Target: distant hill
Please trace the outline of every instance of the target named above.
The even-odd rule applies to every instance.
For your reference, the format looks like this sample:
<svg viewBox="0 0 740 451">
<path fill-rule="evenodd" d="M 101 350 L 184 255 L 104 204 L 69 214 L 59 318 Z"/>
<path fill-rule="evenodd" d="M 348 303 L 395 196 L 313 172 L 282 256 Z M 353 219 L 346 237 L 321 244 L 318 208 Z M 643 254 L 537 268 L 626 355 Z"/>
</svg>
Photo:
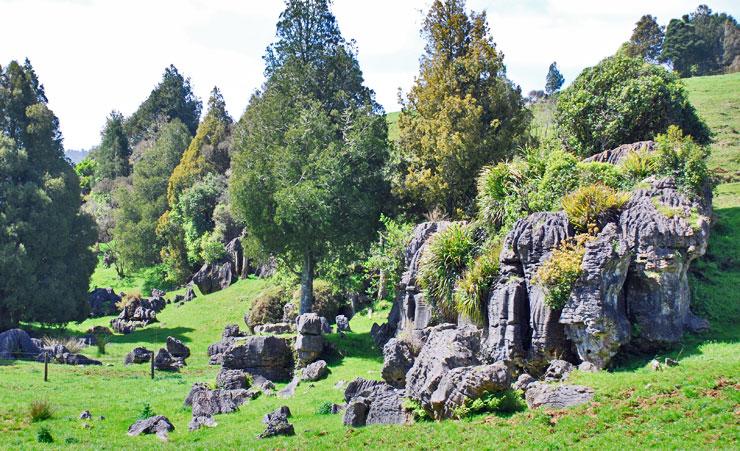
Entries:
<svg viewBox="0 0 740 451">
<path fill-rule="evenodd" d="M 89 154 L 89 150 L 65 150 L 65 155 L 72 163 L 76 164 L 83 160 Z"/>
</svg>

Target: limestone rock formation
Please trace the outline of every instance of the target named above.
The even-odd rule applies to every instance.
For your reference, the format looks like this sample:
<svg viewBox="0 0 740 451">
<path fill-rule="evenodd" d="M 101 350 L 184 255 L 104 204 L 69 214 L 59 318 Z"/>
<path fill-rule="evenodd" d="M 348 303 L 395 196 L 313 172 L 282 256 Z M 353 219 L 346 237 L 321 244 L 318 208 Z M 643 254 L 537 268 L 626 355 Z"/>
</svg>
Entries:
<svg viewBox="0 0 740 451">
<path fill-rule="evenodd" d="M 38 361 L 44 361 L 44 356 L 47 356 L 49 362 L 53 363 L 71 365 L 102 365 L 101 362 L 87 357 L 81 354 L 77 354 L 70 352 L 64 345 L 57 344 L 57 345 L 46 347 L 41 350 L 41 354 L 37 358 Z"/>
<path fill-rule="evenodd" d="M 403 390 L 399 390 L 383 382 L 377 381 L 369 381 L 359 378 L 349 384 L 345 393 L 346 407 L 343 421 L 345 425 L 356 427 L 375 424 L 404 424 L 412 420 L 403 407 Z"/>
<path fill-rule="evenodd" d="M 209 346 L 207 352 L 207 353 L 210 358 L 209 364 L 214 365 L 219 365 L 223 363 L 223 354 L 228 350 L 230 346 L 234 344 L 238 338 L 246 337 L 246 334 L 242 333 L 238 325 L 234 324 L 226 325 L 222 335 L 222 340 Z"/>
<path fill-rule="evenodd" d="M 624 144 L 614 149 L 609 149 L 584 159 L 583 162 L 598 162 L 614 164 L 615 165 L 621 162 L 629 153 L 634 151 L 639 152 L 653 152 L 657 144 L 653 141 L 642 141 L 628 144 Z"/>
<path fill-rule="evenodd" d="M 168 433 L 175 429 L 172 423 L 168 419 L 167 417 L 159 415 L 160 416 L 155 416 L 142 420 L 137 421 L 128 428 L 128 436 L 137 436 L 141 434 L 156 434 L 158 438 L 166 441 L 168 438 Z"/>
<path fill-rule="evenodd" d="M 302 371 L 301 379 L 305 381 L 317 381 L 324 378 L 328 376 L 329 370 L 326 361 L 322 360 L 319 360 L 306 366 Z"/>
<path fill-rule="evenodd" d="M 298 317 L 296 321 L 297 335 L 295 345 L 296 354 L 300 365 L 307 365 L 315 361 L 320 357 L 324 350 L 325 344 L 321 319 L 316 313 L 306 313 Z"/>
<path fill-rule="evenodd" d="M 478 399 L 489 393 L 502 392 L 510 387 L 510 376 L 508 367 L 501 361 L 490 365 L 468 366 L 455 368 L 444 374 L 430 399 L 431 408 L 435 419 L 452 418 L 456 409 L 464 405 L 466 401 Z"/>
<path fill-rule="evenodd" d="M 340 315 L 336 316 L 335 320 L 337 327 L 337 332 L 351 332 L 350 324 L 349 323 L 349 319 L 344 315 Z"/>
<path fill-rule="evenodd" d="M 26 332 L 20 329 L 13 329 L 0 333 L 0 360 L 25 359 L 35 359 L 41 353 L 41 349 L 37 345 Z"/>
<path fill-rule="evenodd" d="M 284 322 L 278 323 L 271 323 L 254 326 L 254 330 L 255 334 L 288 334 L 293 332 L 294 328 L 292 324 Z"/>
<path fill-rule="evenodd" d="M 248 389 L 249 385 L 247 378 L 247 374 L 242 370 L 239 370 L 222 368 L 217 375 L 216 382 L 217 387 L 225 390 Z"/>
<path fill-rule="evenodd" d="M 176 357 L 171 354 L 168 350 L 161 347 L 154 358 L 154 369 L 162 371 L 172 371 L 176 372 L 180 370 L 184 365 L 184 360 Z"/>
<path fill-rule="evenodd" d="M 583 404 L 590 401 L 593 397 L 593 390 L 589 387 L 574 385 L 559 385 L 536 382 L 528 387 L 525 395 L 527 404 L 531 408 L 543 407 L 557 409 L 565 408 Z"/>
<path fill-rule="evenodd" d="M 183 364 L 185 364 L 185 360 L 190 356 L 190 349 L 180 340 L 170 336 L 168 336 L 166 340 L 166 347 L 168 352 L 174 357 L 182 360 Z"/>
<path fill-rule="evenodd" d="M 567 379 L 569 375 L 575 368 L 572 364 L 566 361 L 557 359 L 552 361 L 545 372 L 544 377 L 545 382 L 552 382 L 563 381 Z"/>
<path fill-rule="evenodd" d="M 147 299 L 135 298 L 130 301 L 122 310 L 117 318 L 111 320 L 111 328 L 118 333 L 127 334 L 139 328 L 144 327 L 157 321 L 156 314 L 166 307 L 166 302 L 163 297 L 153 296 Z"/>
<path fill-rule="evenodd" d="M 276 381 L 290 380 L 294 366 L 292 344 L 291 339 L 272 336 L 251 336 L 249 337 L 239 338 L 223 352 L 223 367 L 227 369 L 239 369 L 251 374 L 260 375 L 268 379 Z"/>
<path fill-rule="evenodd" d="M 406 375 L 413 366 L 416 356 L 408 340 L 393 338 L 388 341 L 383 348 L 384 363 L 381 374 L 384 380 L 393 387 L 400 388 L 404 388 L 406 384 Z"/>
<path fill-rule="evenodd" d="M 88 297 L 88 301 L 90 308 L 90 317 L 98 317 L 112 315 L 117 312 L 116 304 L 121 300 L 121 296 L 115 293 L 112 288 L 96 288 L 89 293 Z"/>
<path fill-rule="evenodd" d="M 288 418 L 291 416 L 289 408 L 287 406 L 283 406 L 266 415 L 263 421 L 266 425 L 266 429 L 257 438 L 262 439 L 279 435 L 291 436 L 295 434 L 293 425 L 288 422 Z"/>
<path fill-rule="evenodd" d="M 153 351 L 151 351 L 143 347 L 136 347 L 124 357 L 124 365 L 137 364 L 141 364 L 149 362 L 153 355 Z"/>
</svg>

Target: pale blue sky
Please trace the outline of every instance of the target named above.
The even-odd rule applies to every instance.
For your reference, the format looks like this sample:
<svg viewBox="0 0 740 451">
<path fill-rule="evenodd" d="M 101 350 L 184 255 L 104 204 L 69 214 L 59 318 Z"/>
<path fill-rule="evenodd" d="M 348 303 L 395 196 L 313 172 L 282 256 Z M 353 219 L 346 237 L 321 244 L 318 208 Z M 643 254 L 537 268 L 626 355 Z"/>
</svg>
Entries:
<svg viewBox="0 0 740 451">
<path fill-rule="evenodd" d="M 242 113 L 252 92 L 264 81 L 262 57 L 265 47 L 274 39 L 275 23 L 284 3 L 279 0 L 0 0 L 0 64 L 29 57 L 46 88 L 51 107 L 59 118 L 67 149 L 88 148 L 96 144 L 107 114 L 114 108 L 128 115 L 144 100 L 170 62 L 191 78 L 194 90 L 205 101 L 214 84 L 222 88 L 230 113 L 237 119 Z M 543 88 L 547 67 L 556 60 L 568 83 L 582 70 L 614 52 L 628 37 L 641 14 L 655 14 L 661 24 L 694 10 L 702 2 L 685 0 L 621 0 L 617 2 L 589 0 L 468 0 L 468 8 L 487 11 L 493 36 L 504 56 L 509 77 L 526 91 Z M 389 111 L 398 111 L 397 95 L 399 86 L 406 92 L 418 71 L 418 59 L 424 46 L 418 31 L 430 0 L 335 0 L 334 11 L 345 38 L 356 40 L 367 85 L 375 90 L 378 101 Z M 710 1 L 712 10 L 728 12 L 738 18 L 740 5 L 737 0 Z"/>
</svg>

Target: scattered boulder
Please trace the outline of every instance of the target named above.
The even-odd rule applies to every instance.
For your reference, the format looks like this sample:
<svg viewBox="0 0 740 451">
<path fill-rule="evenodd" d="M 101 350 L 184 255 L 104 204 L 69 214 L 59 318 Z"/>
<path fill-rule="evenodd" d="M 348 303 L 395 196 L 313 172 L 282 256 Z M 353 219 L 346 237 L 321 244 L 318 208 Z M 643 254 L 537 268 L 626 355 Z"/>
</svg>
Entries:
<svg viewBox="0 0 740 451">
<path fill-rule="evenodd" d="M 164 298 L 158 297 L 153 297 L 148 299 L 134 298 L 124 307 L 117 318 L 111 320 L 111 328 L 118 333 L 127 334 L 139 328 L 144 327 L 157 321 L 156 314 L 164 308 L 166 304 Z"/>
<path fill-rule="evenodd" d="M 172 423 L 168 419 L 167 417 L 159 415 L 160 416 L 155 416 L 142 420 L 137 421 L 129 427 L 128 434 L 130 436 L 137 436 L 141 434 L 156 434 L 158 438 L 166 441 L 168 438 L 168 433 L 175 429 Z"/>
<path fill-rule="evenodd" d="M 370 334 L 373 340 L 378 347 L 382 349 L 385 344 L 394 336 L 396 329 L 394 329 L 390 322 L 379 325 L 374 322 L 371 328 Z"/>
<path fill-rule="evenodd" d="M 297 335 L 295 343 L 295 348 L 298 359 L 300 365 L 307 365 L 317 360 L 324 351 L 325 341 L 322 328 L 321 317 L 314 313 L 307 313 L 299 316 L 296 320 Z"/>
<path fill-rule="evenodd" d="M 512 389 L 526 391 L 531 384 L 537 382 L 535 378 L 530 375 L 526 373 L 522 373 L 512 385 Z"/>
<path fill-rule="evenodd" d="M 196 298 L 197 296 L 195 292 L 194 287 L 190 284 L 186 287 L 186 291 L 183 297 L 183 302 L 189 302 Z"/>
<path fill-rule="evenodd" d="M 55 346 L 45 347 L 37 358 L 38 361 L 44 361 L 44 357 L 48 355 L 49 362 L 52 363 L 72 365 L 102 365 L 101 362 L 87 357 L 81 354 L 77 354 L 71 353 L 64 345 L 53 345 Z"/>
<path fill-rule="evenodd" d="M 339 404 L 333 403 L 331 407 L 331 414 L 337 414 L 342 411 L 346 408 L 346 404 Z"/>
<path fill-rule="evenodd" d="M 276 388 L 273 382 L 260 375 L 252 375 L 252 385 L 260 390 L 267 395 L 271 395 Z"/>
<path fill-rule="evenodd" d="M 226 258 L 213 263 L 205 263 L 192 277 L 191 283 L 197 285 L 201 292 L 206 295 L 227 288 L 238 279 L 238 273 L 236 272 L 234 263 L 227 257 Z"/>
<path fill-rule="evenodd" d="M 296 320 L 296 326 L 298 334 L 307 335 L 322 335 L 321 317 L 315 313 L 307 313 L 299 316 Z"/>
<path fill-rule="evenodd" d="M 212 416 L 199 416 L 197 417 L 193 417 L 189 423 L 188 427 L 191 432 L 199 429 L 202 427 L 214 427 L 218 425 Z"/>
<path fill-rule="evenodd" d="M 456 409 L 464 405 L 466 401 L 478 399 L 490 393 L 504 391 L 510 387 L 510 376 L 508 367 L 502 362 L 497 362 L 491 365 L 469 366 L 455 368 L 444 374 L 436 389 L 432 394 L 429 402 L 431 406 L 432 414 L 435 419 L 452 418 Z"/>
<path fill-rule="evenodd" d="M 343 425 L 354 427 L 361 427 L 366 425 L 368 411 L 369 409 L 364 399 L 358 399 L 347 404 L 343 419 Z"/>
<path fill-rule="evenodd" d="M 335 321 L 336 321 L 337 329 L 338 332 L 351 332 L 350 324 L 349 323 L 349 319 L 344 315 L 337 315 Z"/>
<path fill-rule="evenodd" d="M 293 333 L 294 329 L 292 323 L 286 323 L 282 322 L 280 323 L 266 324 L 255 326 L 254 329 L 255 334 L 272 334 L 276 335 Z"/>
<path fill-rule="evenodd" d="M 209 364 L 214 365 L 218 364 L 219 365 L 223 363 L 223 354 L 235 343 L 238 338 L 245 337 L 247 334 L 242 333 L 238 325 L 234 324 L 226 325 L 222 335 L 222 340 L 209 346 L 207 353 L 210 358 Z"/>
<path fill-rule="evenodd" d="M 166 347 L 168 352 L 175 358 L 182 360 L 183 365 L 185 365 L 185 361 L 190 355 L 190 349 L 180 340 L 170 336 L 168 336 L 166 340 Z"/>
<path fill-rule="evenodd" d="M 247 401 L 255 398 L 255 391 L 241 389 L 227 390 L 220 389 L 212 390 L 205 388 L 194 388 L 190 398 L 192 409 L 192 417 L 196 417 L 230 413 L 238 410 L 238 407 Z"/>
<path fill-rule="evenodd" d="M 290 339 L 272 336 L 251 336 L 240 339 L 228 347 L 222 355 L 223 367 L 227 369 L 238 369 L 254 375 L 259 375 L 271 380 L 280 381 L 290 379 L 294 368 L 293 353 Z"/>
<path fill-rule="evenodd" d="M 154 358 L 154 369 L 162 371 L 172 371 L 176 372 L 180 370 L 184 365 L 184 361 L 182 359 L 174 357 L 170 352 L 161 347 Z"/>
<path fill-rule="evenodd" d="M 565 408 L 582 404 L 589 402 L 593 397 L 594 391 L 589 387 L 576 385 L 550 384 L 537 382 L 530 385 L 526 392 L 525 398 L 529 408 L 534 408 L 543 407 L 557 409 Z"/>
<path fill-rule="evenodd" d="M 308 365 L 302 370 L 302 374 L 301 379 L 304 381 L 317 381 L 324 378 L 328 376 L 329 370 L 327 364 L 324 360 L 319 360 L 315 362 Z"/>
<path fill-rule="evenodd" d="M 416 357 L 411 346 L 408 341 L 396 338 L 392 338 L 387 342 L 383 348 L 384 361 L 382 371 L 382 376 L 385 381 L 392 386 L 398 388 L 404 388 L 406 384 L 406 375 L 413 365 Z"/>
<path fill-rule="evenodd" d="M 399 390 L 381 381 L 369 381 L 359 378 L 350 384 L 345 392 L 345 399 L 347 403 L 343 423 L 350 426 L 358 427 L 375 424 L 404 424 L 412 420 L 403 407 L 403 390 Z"/>
<path fill-rule="evenodd" d="M 191 389 L 186 398 L 184 402 L 184 406 L 192 406 L 193 398 L 197 392 L 205 390 L 209 390 L 208 384 L 201 382 L 197 382 L 192 385 Z"/>
<path fill-rule="evenodd" d="M 585 361 L 580 363 L 577 367 L 579 371 L 586 372 L 590 372 L 594 373 L 599 371 L 599 369 L 597 366 L 590 362 Z"/>
<path fill-rule="evenodd" d="M 153 355 L 153 351 L 151 351 L 143 347 L 136 347 L 124 357 L 124 365 L 137 364 L 141 364 L 149 362 Z"/>
<path fill-rule="evenodd" d="M 92 416 L 89 410 L 85 410 L 79 415 L 79 419 L 82 420 L 88 420 L 92 418 Z"/>
<path fill-rule="evenodd" d="M 332 327 L 328 320 L 324 316 L 320 317 L 321 323 L 322 332 L 325 334 L 329 334 L 332 333 Z"/>
<path fill-rule="evenodd" d="M 283 406 L 272 412 L 267 414 L 264 420 L 266 427 L 265 431 L 258 435 L 258 439 L 262 439 L 279 435 L 290 436 L 295 435 L 294 426 L 287 421 L 290 415 L 290 412 L 287 406 Z"/>
<path fill-rule="evenodd" d="M 115 293 L 112 288 L 96 288 L 89 293 L 88 298 L 88 303 L 90 307 L 90 317 L 98 317 L 112 315 L 116 314 L 118 310 L 116 304 L 121 301 L 121 296 Z"/>
<path fill-rule="evenodd" d="M 222 368 L 218 374 L 216 380 L 217 387 L 225 390 L 248 389 L 250 385 L 246 374 L 243 370 Z"/>
<path fill-rule="evenodd" d="M 0 360 L 27 359 L 34 359 L 41 353 L 41 349 L 31 338 L 28 333 L 20 329 L 13 329 L 0 333 Z"/>
<path fill-rule="evenodd" d="M 553 360 L 548 367 L 545 372 L 544 376 L 544 380 L 547 382 L 563 381 L 567 379 L 570 373 L 575 369 L 573 365 L 567 361 L 561 360 Z"/>
</svg>

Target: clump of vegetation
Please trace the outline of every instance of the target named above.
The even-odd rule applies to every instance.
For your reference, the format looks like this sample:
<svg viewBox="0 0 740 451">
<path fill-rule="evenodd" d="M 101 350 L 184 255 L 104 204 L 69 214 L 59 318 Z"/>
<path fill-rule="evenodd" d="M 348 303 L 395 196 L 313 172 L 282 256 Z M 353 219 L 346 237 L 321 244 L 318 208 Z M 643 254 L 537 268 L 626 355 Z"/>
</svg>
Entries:
<svg viewBox="0 0 740 451">
<path fill-rule="evenodd" d="M 595 66 L 584 70 L 558 98 L 555 116 L 559 137 L 572 149 L 582 155 L 586 156 L 627 143 L 650 139 L 659 133 L 664 133 L 670 125 L 675 123 L 701 143 L 709 142 L 709 129 L 698 117 L 694 108 L 690 103 L 682 83 L 677 75 L 660 66 L 647 63 L 639 58 L 631 58 L 621 53 L 603 60 Z"/>
<path fill-rule="evenodd" d="M 264 289 L 252 302 L 247 321 L 247 326 L 253 328 L 258 325 L 279 322 L 283 316 L 283 310 L 288 298 L 284 289 L 280 286 L 275 285 Z"/>
<path fill-rule="evenodd" d="M 403 409 L 411 414 L 415 422 L 431 421 L 433 419 L 429 414 L 421 405 L 418 401 L 410 398 L 405 398 L 403 401 Z"/>
<path fill-rule="evenodd" d="M 463 405 L 456 408 L 453 414 L 455 418 L 462 419 L 477 414 L 485 413 L 510 414 L 522 411 L 526 409 L 526 405 L 523 399 L 521 391 L 515 390 L 504 390 L 506 391 L 489 393 L 480 398 L 472 400 L 468 399 Z"/>
<path fill-rule="evenodd" d="M 496 165 L 484 167 L 477 180 L 478 195 L 476 200 L 480 221 L 486 229 L 493 234 L 501 230 L 508 230 L 516 220 L 523 216 L 527 210 L 526 163 L 500 163 Z"/>
<path fill-rule="evenodd" d="M 544 172 L 538 182 L 536 189 L 532 190 L 531 211 L 547 211 L 555 209 L 559 206 L 559 202 L 562 197 L 577 188 L 579 185 L 578 159 L 573 154 L 561 149 L 554 149 L 546 158 L 544 162 Z"/>
<path fill-rule="evenodd" d="M 563 308 L 569 297 L 575 282 L 582 273 L 581 264 L 586 251 L 585 242 L 592 238 L 585 234 L 576 236 L 574 240 L 563 240 L 557 248 L 553 249 L 551 256 L 538 269 L 533 279 L 534 283 L 539 284 L 545 288 L 545 304 L 555 311 Z"/>
<path fill-rule="evenodd" d="M 418 282 L 426 297 L 441 313 L 445 319 L 455 319 L 457 311 L 453 295 L 456 284 L 471 260 L 475 245 L 472 227 L 463 223 L 453 223 L 449 227 L 433 236 L 421 259 L 419 270 Z"/>
<path fill-rule="evenodd" d="M 142 420 L 145 419 L 149 418 L 156 415 L 150 404 L 147 401 L 142 407 L 141 411 L 139 412 L 138 419 Z"/>
<path fill-rule="evenodd" d="M 42 341 L 44 347 L 54 347 L 59 345 L 63 346 L 71 353 L 78 353 L 82 351 L 86 346 L 83 340 L 73 337 L 57 337 L 43 336 Z"/>
<path fill-rule="evenodd" d="M 620 163 L 620 167 L 627 177 L 634 183 L 642 180 L 655 173 L 655 155 L 646 149 L 640 149 L 636 151 L 630 151 Z"/>
<path fill-rule="evenodd" d="M 32 422 L 40 422 L 52 418 L 54 411 L 52 404 L 47 400 L 33 400 L 29 406 L 29 415 Z"/>
<path fill-rule="evenodd" d="M 94 336 L 98 354 L 102 355 L 106 354 L 106 346 L 110 339 L 110 335 L 103 333 L 98 333 L 94 335 Z"/>
<path fill-rule="evenodd" d="M 53 437 L 50 431 L 47 427 L 43 426 L 42 425 L 37 432 L 36 438 L 38 443 L 53 443 L 54 441 Z"/>
<path fill-rule="evenodd" d="M 123 296 L 121 298 L 115 305 L 115 306 L 118 311 L 122 311 L 130 304 L 138 300 L 141 300 L 141 293 L 133 292 L 131 293 L 127 293 Z"/>
<path fill-rule="evenodd" d="M 607 186 L 614 189 L 619 189 L 625 187 L 627 181 L 624 174 L 619 167 L 609 163 L 595 162 L 578 162 L 577 167 L 581 186 L 586 185 L 599 184 Z"/>
<path fill-rule="evenodd" d="M 343 293 L 329 282 L 318 278 L 314 283 L 314 299 L 311 311 L 326 318 L 332 322 L 339 313 L 347 306 L 347 301 Z M 297 290 L 295 298 L 301 296 Z"/>
<path fill-rule="evenodd" d="M 226 250 L 221 238 L 218 233 L 209 232 L 205 232 L 200 241 L 200 257 L 207 263 L 214 263 L 223 258 L 226 254 Z"/>
<path fill-rule="evenodd" d="M 379 232 L 379 239 L 371 245 L 369 255 L 364 264 L 370 285 L 369 294 L 376 295 L 378 300 L 393 300 L 395 296 L 395 288 L 399 282 L 403 266 L 404 252 L 412 236 L 414 224 L 394 220 L 385 216 L 381 216 L 381 221 L 384 227 L 383 231 Z"/>
<path fill-rule="evenodd" d="M 596 228 L 596 223 L 600 215 L 611 210 L 617 210 L 623 206 L 629 198 L 627 194 L 618 192 L 611 187 L 599 184 L 594 184 L 579 188 L 562 198 L 562 206 L 567 215 L 570 222 L 580 231 L 587 231 L 593 234 Z"/>
<path fill-rule="evenodd" d="M 655 169 L 657 174 L 661 175 L 674 176 L 678 186 L 688 192 L 700 194 L 705 187 L 710 177 L 706 162 L 709 155 L 709 148 L 698 145 L 690 135 L 685 135 L 681 129 L 675 126 L 670 126 L 665 134 L 661 134 L 656 137 L 657 149 L 655 160 Z"/>
<path fill-rule="evenodd" d="M 315 412 L 318 415 L 327 415 L 332 414 L 332 411 L 333 403 L 326 401 L 320 404 L 317 408 Z"/>
<path fill-rule="evenodd" d="M 495 242 L 484 247 L 483 251 L 475 259 L 470 267 L 465 272 L 462 277 L 458 282 L 455 291 L 455 301 L 458 312 L 465 315 L 477 323 L 482 323 L 484 313 L 483 306 L 487 300 L 489 291 L 498 274 L 499 268 L 499 256 L 501 249 L 501 245 L 499 241 Z"/>
</svg>

